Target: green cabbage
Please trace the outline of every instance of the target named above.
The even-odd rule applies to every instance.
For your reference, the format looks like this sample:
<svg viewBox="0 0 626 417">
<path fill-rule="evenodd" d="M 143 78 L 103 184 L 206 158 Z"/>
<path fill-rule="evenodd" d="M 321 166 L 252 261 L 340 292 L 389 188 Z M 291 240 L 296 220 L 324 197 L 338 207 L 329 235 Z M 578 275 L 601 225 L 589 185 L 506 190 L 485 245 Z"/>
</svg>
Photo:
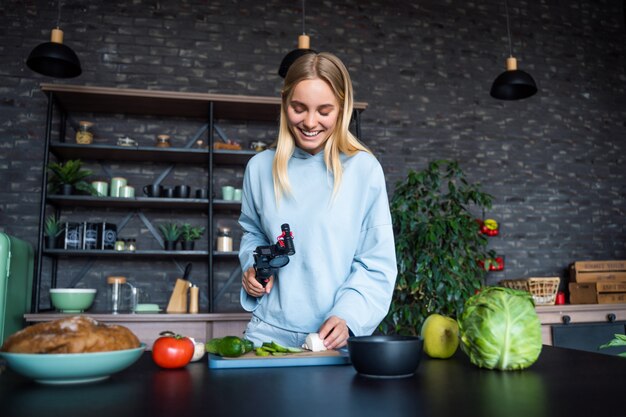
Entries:
<svg viewBox="0 0 626 417">
<path fill-rule="evenodd" d="M 519 370 L 527 368 L 537 360 L 542 348 L 541 325 L 530 293 L 522 291 L 499 287 L 486 287 L 466 301 L 462 315 L 458 321 L 461 340 L 461 348 L 469 357 L 472 363 L 483 368 L 505 370 Z"/>
</svg>

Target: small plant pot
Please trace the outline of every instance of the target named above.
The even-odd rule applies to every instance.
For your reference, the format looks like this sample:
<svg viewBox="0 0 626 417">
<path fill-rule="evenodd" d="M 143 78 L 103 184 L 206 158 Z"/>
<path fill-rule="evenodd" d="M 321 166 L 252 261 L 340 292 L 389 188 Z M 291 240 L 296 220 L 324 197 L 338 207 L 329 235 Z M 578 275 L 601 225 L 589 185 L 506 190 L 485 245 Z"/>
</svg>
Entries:
<svg viewBox="0 0 626 417">
<path fill-rule="evenodd" d="M 167 250 L 173 251 L 176 250 L 177 242 L 178 241 L 166 241 L 168 240 L 164 241 L 164 249 Z"/>
<path fill-rule="evenodd" d="M 46 249 L 56 249 L 57 247 L 57 240 L 58 242 L 57 236 L 45 236 L 45 245 Z"/>
<path fill-rule="evenodd" d="M 61 195 L 72 195 L 74 190 L 74 188 L 72 184 L 63 184 L 60 191 L 61 193 Z"/>
<path fill-rule="evenodd" d="M 182 241 L 181 244 L 182 250 L 185 250 L 190 251 L 194 250 L 195 245 L 195 241 Z"/>
</svg>

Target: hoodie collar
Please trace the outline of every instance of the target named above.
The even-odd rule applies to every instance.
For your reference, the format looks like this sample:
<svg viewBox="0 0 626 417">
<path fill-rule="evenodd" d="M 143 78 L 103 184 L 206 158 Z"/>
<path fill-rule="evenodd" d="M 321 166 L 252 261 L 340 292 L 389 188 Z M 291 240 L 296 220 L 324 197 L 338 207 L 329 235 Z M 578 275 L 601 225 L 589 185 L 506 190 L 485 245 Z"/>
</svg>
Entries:
<svg viewBox="0 0 626 417">
<path fill-rule="evenodd" d="M 324 155 L 324 150 L 322 150 L 316 154 L 312 155 L 298 147 L 295 147 L 294 151 L 292 155 L 294 157 L 300 159 L 310 159 L 312 158 L 323 159 Z"/>
</svg>

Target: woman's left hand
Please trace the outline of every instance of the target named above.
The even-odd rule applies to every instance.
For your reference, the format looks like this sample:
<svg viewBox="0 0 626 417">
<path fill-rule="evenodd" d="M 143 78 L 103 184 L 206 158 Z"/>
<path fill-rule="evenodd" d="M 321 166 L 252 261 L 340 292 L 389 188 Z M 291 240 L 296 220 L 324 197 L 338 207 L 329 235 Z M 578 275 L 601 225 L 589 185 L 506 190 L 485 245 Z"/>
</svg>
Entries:
<svg viewBox="0 0 626 417">
<path fill-rule="evenodd" d="M 349 336 L 349 330 L 345 320 L 336 316 L 331 316 L 323 323 L 319 330 L 319 335 L 327 349 L 334 349 L 343 347 L 347 345 L 347 340 Z"/>
</svg>

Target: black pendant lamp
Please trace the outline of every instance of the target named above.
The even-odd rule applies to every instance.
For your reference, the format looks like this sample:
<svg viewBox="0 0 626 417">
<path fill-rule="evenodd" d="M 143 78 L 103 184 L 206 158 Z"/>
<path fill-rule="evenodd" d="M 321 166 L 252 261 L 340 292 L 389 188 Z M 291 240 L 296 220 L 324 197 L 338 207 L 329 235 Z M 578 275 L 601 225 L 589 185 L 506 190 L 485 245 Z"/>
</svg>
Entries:
<svg viewBox="0 0 626 417">
<path fill-rule="evenodd" d="M 305 28 L 305 0 L 302 0 L 302 34 L 298 38 L 298 49 L 293 50 L 286 55 L 283 59 L 281 63 L 279 68 L 278 73 L 282 78 L 285 78 L 289 68 L 298 58 L 309 53 L 316 53 L 316 51 L 310 49 L 310 39 L 308 35 L 306 35 Z"/>
<path fill-rule="evenodd" d="M 51 41 L 43 43 L 35 47 L 30 54 L 26 62 L 27 66 L 32 70 L 43 75 L 59 78 L 72 78 L 80 75 L 82 71 L 78 57 L 72 49 L 63 44 L 63 32 L 59 27 L 61 7 L 61 2 L 59 0 L 58 5 L 58 10 L 57 27 L 51 31 Z"/>
<path fill-rule="evenodd" d="M 510 27 L 507 1 L 505 0 L 505 9 L 507 24 L 507 31 L 509 46 L 509 56 L 506 62 L 506 71 L 499 75 L 494 81 L 489 94 L 496 99 L 507 100 L 517 100 L 527 98 L 533 95 L 537 92 L 537 87 L 533 78 L 527 73 L 521 70 L 517 69 L 517 60 L 513 57 L 510 31 Z"/>
</svg>

